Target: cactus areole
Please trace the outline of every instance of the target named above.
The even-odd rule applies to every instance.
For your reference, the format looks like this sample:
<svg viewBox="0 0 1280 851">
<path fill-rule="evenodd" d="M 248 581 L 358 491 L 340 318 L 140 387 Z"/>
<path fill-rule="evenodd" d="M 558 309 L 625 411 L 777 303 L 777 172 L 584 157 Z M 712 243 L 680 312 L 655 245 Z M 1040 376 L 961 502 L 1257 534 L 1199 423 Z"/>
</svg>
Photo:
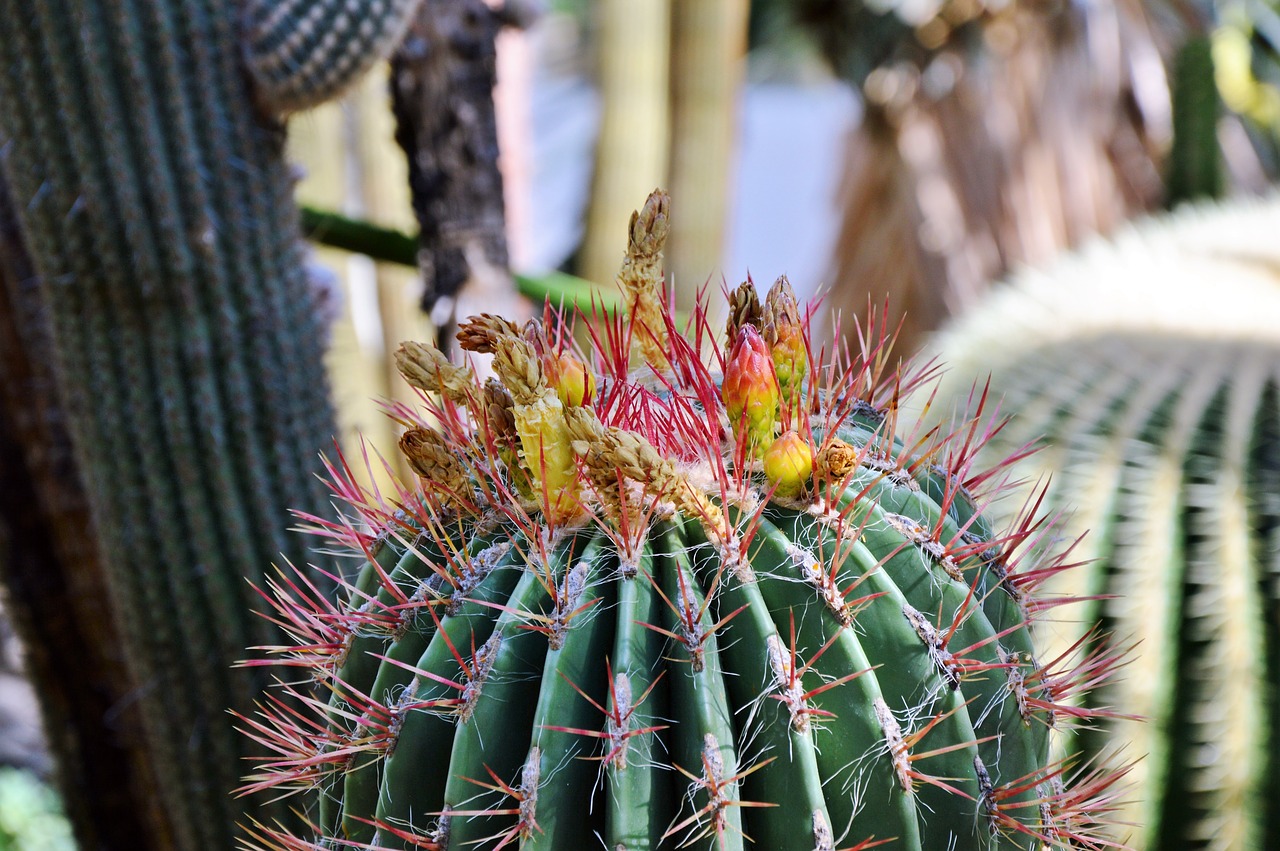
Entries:
<svg viewBox="0 0 1280 851">
<path fill-rule="evenodd" d="M 244 788 L 305 792 L 312 833 L 297 837 L 269 824 L 245 826 L 253 848 L 622 849 L 985 849 L 1102 846 L 1115 772 L 1050 759 L 1053 728 L 1080 713 L 1069 705 L 1097 668 L 1070 660 L 1037 661 L 1027 620 L 1050 603 L 1034 598 L 1037 583 L 1063 566 L 1039 520 L 997 534 L 979 512 L 1001 473 L 972 470 L 972 458 L 993 427 L 975 419 L 950 430 L 895 438 L 898 400 L 928 376 L 890 369 L 887 334 L 868 332 L 856 357 L 828 357 L 808 346 L 807 318 L 786 339 L 786 393 L 780 387 L 755 313 L 739 310 L 730 327 L 747 356 L 726 350 L 702 307 L 678 330 L 660 284 L 668 199 L 657 192 L 634 218 L 620 278 L 627 314 L 591 317 L 592 353 L 579 353 L 555 311 L 522 327 L 485 314 L 460 326 L 462 348 L 492 355 L 495 378 L 484 382 L 426 346 L 405 343 L 397 355 L 402 374 L 422 392 L 423 410 L 392 409 L 407 428 L 401 446 L 419 480 L 394 494 L 371 493 L 335 464 L 334 493 L 353 508 L 347 524 L 316 523 L 318 532 L 355 547 L 365 562 L 336 601 L 319 597 L 302 569 L 283 571 L 264 597 L 297 644 L 268 649 L 266 662 L 299 666 L 318 684 L 281 685 L 241 727 L 267 750 Z M 768 302 L 795 301 L 783 279 Z"/>
</svg>

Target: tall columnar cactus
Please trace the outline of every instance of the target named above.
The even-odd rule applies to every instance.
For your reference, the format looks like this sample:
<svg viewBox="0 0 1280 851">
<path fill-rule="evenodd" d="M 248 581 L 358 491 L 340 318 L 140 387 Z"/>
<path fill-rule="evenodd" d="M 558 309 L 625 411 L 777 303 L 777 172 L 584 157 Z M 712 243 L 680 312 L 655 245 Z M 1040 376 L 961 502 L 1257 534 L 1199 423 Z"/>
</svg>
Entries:
<svg viewBox="0 0 1280 851">
<path fill-rule="evenodd" d="M 620 274 L 631 316 L 597 322 L 591 372 L 554 311 L 522 327 L 485 314 L 460 328 L 462 348 L 491 355 L 496 378 L 484 383 L 429 347 L 408 343 L 397 353 L 401 372 L 421 391 L 427 414 L 395 406 L 392 414 L 407 427 L 400 446 L 421 479 L 391 495 L 364 492 L 338 464 L 334 491 L 355 510 L 345 523 L 319 523 L 316 531 L 352 546 L 366 561 L 335 601 L 323 596 L 306 569 L 283 570 L 263 595 L 296 641 L 272 653 L 327 690 L 327 702 L 294 685 L 274 692 L 242 725 L 267 751 L 244 789 L 318 792 L 306 835 L 253 825 L 254 848 L 574 849 L 745 848 L 833 851 L 837 848 L 988 849 L 1094 847 L 1095 820 L 1105 820 L 1115 774 L 1096 767 L 1051 762 L 1051 736 L 1075 690 L 1105 674 L 1111 658 L 1036 660 L 1027 620 L 1045 605 L 1034 591 L 1063 561 L 1041 549 L 1044 527 L 1028 517 L 1008 531 L 994 531 L 979 512 L 1000 473 L 975 470 L 972 456 L 989 434 L 977 420 L 951 434 L 895 439 L 899 395 L 919 386 L 923 374 L 889 372 L 885 337 L 871 332 L 859 357 L 830 364 L 808 347 L 807 321 L 795 310 L 798 336 L 780 332 L 795 392 L 780 405 L 777 381 L 752 310 L 736 310 L 738 358 L 723 352 L 700 306 L 684 334 L 676 329 L 660 286 L 667 199 L 657 192 L 632 220 L 629 251 Z M 751 400 L 772 399 L 768 422 L 756 420 Z M 768 304 L 794 304 L 784 279 Z"/>
<path fill-rule="evenodd" d="M 251 704 L 255 678 L 229 670 L 246 645 L 267 640 L 272 630 L 250 616 L 246 584 L 283 551 L 301 557 L 302 549 L 286 532 L 290 506 L 320 511 L 324 496 L 313 475 L 334 430 L 322 365 L 324 328 L 303 268 L 296 217 L 276 109 L 299 105 L 302 89 L 316 96 L 333 91 L 335 73 L 354 74 L 359 63 L 335 61 L 342 50 L 364 51 L 368 32 L 390 31 L 383 17 L 407 15 L 406 2 L 225 3 L 212 0 L 0 0 L 0 168 L 11 190 L 36 277 L 52 337 L 58 385 L 100 538 L 114 608 L 124 639 L 111 653 L 126 658 L 136 681 L 128 693 L 141 704 L 146 737 L 173 838 L 166 843 L 189 849 L 228 848 L 244 803 L 232 800 L 242 746 L 224 709 Z M 276 82 L 252 90 L 249 69 Z M 308 71 L 319 66 L 325 78 L 310 87 Z M 112 736 L 113 718 L 105 717 L 99 735 Z"/>
<path fill-rule="evenodd" d="M 1095 245 L 1044 274 L 1025 274 L 946 331 L 936 348 L 952 367 L 950 395 L 964 394 L 974 377 L 993 372 L 991 393 L 1003 394 L 1012 422 L 989 447 L 994 453 L 1044 434 L 1048 447 L 1019 470 L 1030 478 L 1052 475 L 1052 506 L 1075 513 L 1067 531 L 1090 531 L 1077 555 L 1095 560 L 1087 570 L 1074 572 L 1065 590 L 1093 598 L 1081 631 L 1063 633 L 1069 644 L 1094 625 L 1138 646 L 1132 662 L 1113 684 L 1095 693 L 1089 706 L 1116 705 L 1148 718 L 1144 725 L 1122 720 L 1106 725 L 1109 740 L 1147 758 L 1136 767 L 1133 799 L 1119 817 L 1138 825 L 1134 847 L 1145 849 L 1259 849 L 1280 847 L 1280 588 L 1280 248 L 1280 205 L 1275 198 L 1217 208 L 1194 208 L 1127 232 L 1111 246 Z M 1098 747 L 1097 738 L 1084 738 L 1082 748 Z"/>
<path fill-rule="evenodd" d="M 422 0 L 240 0 L 243 57 L 255 84 L 255 95 L 273 110 L 290 110 L 311 107 L 338 94 L 379 61 L 386 59 L 399 43 Z"/>
</svg>

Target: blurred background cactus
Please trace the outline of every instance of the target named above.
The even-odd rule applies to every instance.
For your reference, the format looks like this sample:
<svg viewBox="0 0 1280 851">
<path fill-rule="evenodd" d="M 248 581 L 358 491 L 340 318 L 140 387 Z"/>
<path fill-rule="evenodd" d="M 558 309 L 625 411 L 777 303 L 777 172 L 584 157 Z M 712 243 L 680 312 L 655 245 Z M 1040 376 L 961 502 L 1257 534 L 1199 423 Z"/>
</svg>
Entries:
<svg viewBox="0 0 1280 851">
<path fill-rule="evenodd" d="M 1074 746 L 1087 753 L 1118 744 L 1146 757 L 1134 769 L 1135 788 L 1117 818 L 1134 825 L 1133 847 L 1141 849 L 1260 849 L 1280 846 L 1280 749 L 1280 453 L 1280 249 L 1280 199 L 1185 207 L 1167 217 L 1125 229 L 1112 244 L 1095 243 L 1039 273 L 1025 272 L 947 327 L 933 350 L 951 365 L 938 401 L 944 411 L 987 377 L 1011 422 L 990 445 L 991 457 L 1043 436 L 1045 449 L 1016 468 L 1030 482 L 1050 480 L 1049 506 L 1069 514 L 1063 530 L 1069 538 L 1089 531 L 1073 554 L 1091 564 L 1054 584 L 1060 591 L 1090 598 L 1081 621 L 1056 626 L 1062 647 L 1109 634 L 1137 644 L 1132 661 L 1114 682 L 1094 693 L 1089 706 L 1120 706 L 1147 719 L 1144 723 L 1121 719 L 1080 735 Z"/>
</svg>

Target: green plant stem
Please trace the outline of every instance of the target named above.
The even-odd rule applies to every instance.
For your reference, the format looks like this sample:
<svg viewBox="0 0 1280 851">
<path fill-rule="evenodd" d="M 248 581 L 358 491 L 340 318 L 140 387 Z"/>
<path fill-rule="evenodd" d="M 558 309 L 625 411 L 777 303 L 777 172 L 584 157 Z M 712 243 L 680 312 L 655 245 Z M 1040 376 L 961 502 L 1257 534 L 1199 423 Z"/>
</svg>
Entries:
<svg viewBox="0 0 1280 851">
<path fill-rule="evenodd" d="M 305 205 L 301 207 L 302 228 L 308 238 L 321 245 L 366 255 L 375 260 L 412 267 L 416 266 L 418 239 L 400 231 Z M 621 308 L 620 299 L 610 291 L 603 290 L 590 281 L 560 272 L 551 272 L 541 275 L 514 275 L 520 294 L 538 303 L 549 301 L 554 305 L 563 305 L 567 308 L 578 307 L 589 314 L 594 303 L 602 312 L 611 313 Z"/>
</svg>

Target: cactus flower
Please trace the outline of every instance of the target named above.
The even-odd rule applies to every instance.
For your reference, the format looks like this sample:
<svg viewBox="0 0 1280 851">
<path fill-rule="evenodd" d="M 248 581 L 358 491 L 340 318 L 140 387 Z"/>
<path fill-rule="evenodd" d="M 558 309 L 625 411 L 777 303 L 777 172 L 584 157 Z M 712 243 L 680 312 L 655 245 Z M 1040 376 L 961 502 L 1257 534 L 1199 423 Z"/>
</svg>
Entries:
<svg viewBox="0 0 1280 851">
<path fill-rule="evenodd" d="M 779 403 L 779 389 L 772 360 L 763 339 L 753 325 L 743 325 L 739 330 L 726 364 L 722 392 L 728 418 L 737 439 L 747 439 L 753 455 L 772 442 Z"/>
<path fill-rule="evenodd" d="M 764 454 L 763 459 L 764 472 L 769 482 L 775 486 L 777 495 L 790 498 L 798 496 L 805 491 L 813 470 L 813 450 L 807 441 L 794 429 L 790 429 L 771 444 Z"/>
</svg>

